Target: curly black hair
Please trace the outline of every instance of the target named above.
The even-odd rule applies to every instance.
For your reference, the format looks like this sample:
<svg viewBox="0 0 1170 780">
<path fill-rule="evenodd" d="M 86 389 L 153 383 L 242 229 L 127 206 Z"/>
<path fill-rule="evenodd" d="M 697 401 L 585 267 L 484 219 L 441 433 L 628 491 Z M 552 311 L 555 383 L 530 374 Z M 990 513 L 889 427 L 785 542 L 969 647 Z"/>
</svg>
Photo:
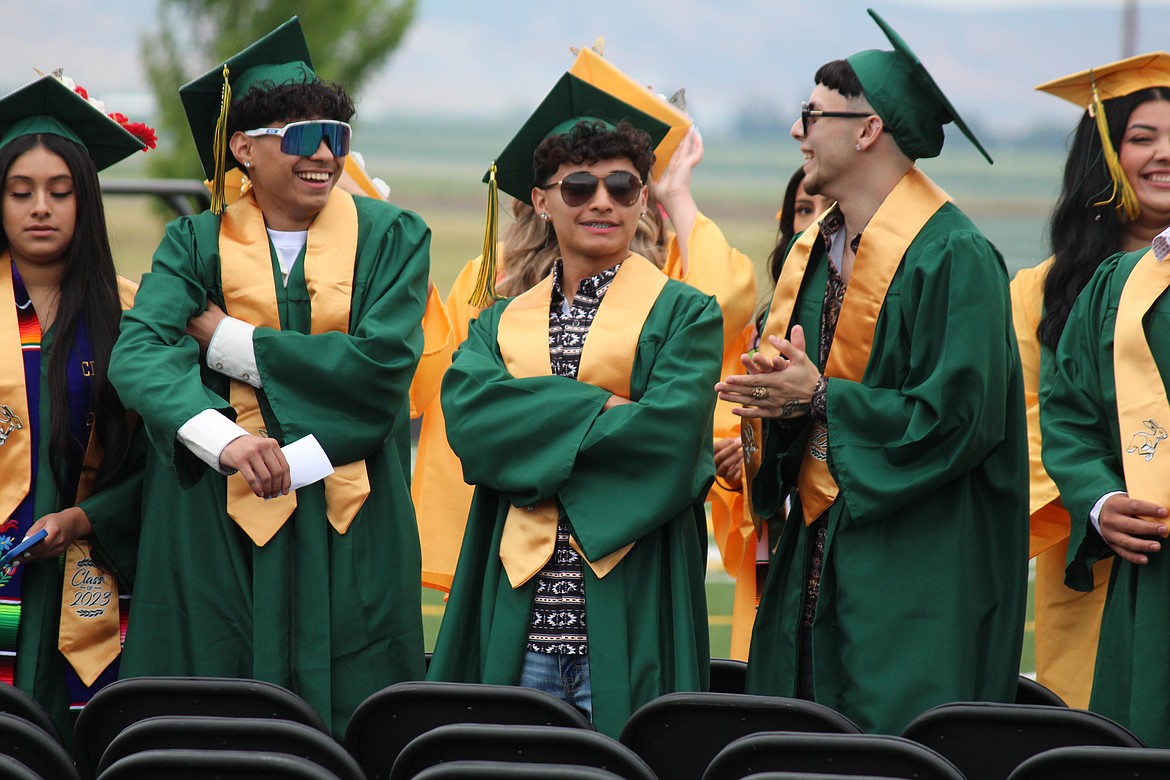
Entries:
<svg viewBox="0 0 1170 780">
<path fill-rule="evenodd" d="M 227 137 L 231 138 L 234 133 L 263 127 L 271 124 L 313 118 L 328 119 L 348 122 L 355 112 L 354 102 L 342 85 L 317 80 L 313 82 L 286 84 L 275 86 L 270 82 L 261 82 L 251 87 L 240 97 L 232 102 L 228 115 Z"/>
<path fill-rule="evenodd" d="M 655 161 L 652 143 L 648 134 L 623 120 L 612 128 L 598 120 L 581 120 L 568 133 L 547 137 L 539 144 L 534 153 L 533 161 L 535 185 L 543 185 L 566 162 L 579 164 L 624 157 L 630 159 L 643 182 L 648 181 L 650 169 Z"/>
</svg>

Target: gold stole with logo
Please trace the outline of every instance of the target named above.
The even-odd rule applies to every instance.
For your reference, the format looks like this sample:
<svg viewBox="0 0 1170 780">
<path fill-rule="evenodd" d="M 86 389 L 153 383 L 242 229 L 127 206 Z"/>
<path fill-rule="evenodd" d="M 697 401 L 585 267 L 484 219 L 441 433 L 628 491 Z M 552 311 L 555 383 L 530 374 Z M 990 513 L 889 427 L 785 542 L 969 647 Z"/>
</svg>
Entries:
<svg viewBox="0 0 1170 780">
<path fill-rule="evenodd" d="M 622 263 L 603 298 L 583 345 L 577 381 L 593 384 L 623 398 L 630 398 L 630 380 L 640 335 L 646 320 L 668 279 L 658 268 L 640 255 L 631 254 Z M 501 315 L 498 327 L 497 342 L 508 373 L 517 378 L 552 375 L 548 331 L 552 287 L 552 273 L 538 284 L 512 301 Z M 531 507 L 510 507 L 500 541 L 500 558 L 513 588 L 522 586 L 547 563 L 555 550 L 559 503 L 553 497 Z M 595 562 L 586 560 L 597 577 L 602 578 L 615 567 L 632 547 L 631 543 Z M 570 543 L 585 558 L 576 540 Z"/>
<path fill-rule="evenodd" d="M 911 168 L 885 199 L 864 230 L 840 312 L 833 340 L 823 373 L 825 377 L 860 381 L 869 359 L 877 321 L 891 282 L 909 246 L 930 219 L 950 197 L 917 168 Z M 760 342 L 760 351 L 770 357 L 778 354 L 768 340 L 771 335 L 786 337 L 815 240 L 819 240 L 819 230 L 809 229 L 786 256 Z M 827 465 L 827 435 L 810 435 L 802 461 L 797 482 L 805 523 L 811 525 L 833 502 L 840 491 Z"/>
<path fill-rule="evenodd" d="M 1143 327 L 1143 320 L 1153 304 L 1170 285 L 1170 263 L 1158 261 L 1152 249 L 1141 258 L 1126 281 L 1119 301 L 1114 334 L 1114 370 L 1119 429 L 1123 451 L 1122 461 L 1127 492 L 1132 497 L 1170 507 L 1170 488 L 1163 463 L 1154 463 L 1157 446 L 1167 438 L 1166 424 L 1170 424 L 1170 407 L 1164 382 L 1150 349 Z"/>
<path fill-rule="evenodd" d="M 221 283 L 228 314 L 256 326 L 281 329 L 271 252 L 263 214 L 250 191 L 231 204 L 222 214 L 219 241 Z M 311 333 L 339 332 L 348 333 L 354 269 L 356 263 L 358 223 L 353 197 L 335 186 L 327 202 L 310 227 L 304 254 L 304 273 L 311 306 Z M 266 500 L 256 496 L 240 473 L 228 477 L 228 515 L 243 529 L 257 546 L 266 545 L 296 508 L 296 492 Z M 328 521 L 339 533 L 344 534 L 370 492 L 365 460 L 334 466 L 335 472 L 324 479 Z M 237 413 L 237 423 L 252 435 L 268 435 L 254 387 L 232 378 L 230 385 L 230 403 Z"/>
</svg>

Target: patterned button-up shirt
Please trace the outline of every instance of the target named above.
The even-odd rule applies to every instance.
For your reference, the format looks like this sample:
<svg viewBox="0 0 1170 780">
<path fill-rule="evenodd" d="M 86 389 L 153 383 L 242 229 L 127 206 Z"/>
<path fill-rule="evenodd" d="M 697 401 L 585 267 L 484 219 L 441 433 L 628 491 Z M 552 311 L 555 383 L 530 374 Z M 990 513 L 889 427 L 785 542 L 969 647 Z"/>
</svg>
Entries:
<svg viewBox="0 0 1170 780">
<path fill-rule="evenodd" d="M 558 523 L 556 544 L 552 558 L 536 576 L 535 596 L 526 649 L 542 653 L 587 654 L 587 642 L 583 559 L 569 544 L 569 528 L 563 520 Z M 584 342 L 603 298 L 621 264 L 605 270 L 581 282 L 571 302 L 567 303 L 562 287 L 563 269 L 559 259 L 553 266 L 553 285 L 549 315 L 549 345 L 552 374 L 577 379 Z"/>
</svg>

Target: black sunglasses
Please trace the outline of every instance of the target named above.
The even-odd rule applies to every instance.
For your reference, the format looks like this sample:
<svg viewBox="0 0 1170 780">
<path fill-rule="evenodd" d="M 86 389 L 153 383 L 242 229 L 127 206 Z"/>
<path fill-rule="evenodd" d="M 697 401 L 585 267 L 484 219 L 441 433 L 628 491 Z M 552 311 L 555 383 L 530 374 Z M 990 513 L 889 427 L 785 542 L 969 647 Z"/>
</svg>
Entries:
<svg viewBox="0 0 1170 780">
<path fill-rule="evenodd" d="M 832 117 L 841 118 L 864 118 L 874 115 L 871 113 L 836 111 L 829 111 L 814 109 L 810 108 L 809 102 L 802 102 L 801 107 L 801 116 L 802 134 L 807 136 L 810 118 Z"/>
<path fill-rule="evenodd" d="M 604 185 L 611 198 L 617 203 L 624 206 L 631 206 L 638 202 L 643 184 L 639 177 L 629 171 L 618 171 L 608 174 L 602 179 L 589 172 L 579 171 L 570 174 L 558 181 L 539 186 L 540 189 L 548 189 L 559 185 L 562 198 L 566 205 L 572 207 L 580 206 L 591 200 L 597 190 L 600 181 L 604 181 Z"/>
</svg>

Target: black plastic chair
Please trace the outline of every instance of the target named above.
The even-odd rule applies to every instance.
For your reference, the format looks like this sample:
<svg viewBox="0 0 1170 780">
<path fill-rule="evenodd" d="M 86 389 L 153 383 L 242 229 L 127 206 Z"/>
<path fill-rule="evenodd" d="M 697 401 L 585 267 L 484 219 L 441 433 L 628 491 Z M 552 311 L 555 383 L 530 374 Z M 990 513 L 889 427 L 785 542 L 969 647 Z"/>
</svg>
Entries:
<svg viewBox="0 0 1170 780">
<path fill-rule="evenodd" d="M 791 773 L 860 775 L 866 777 L 916 778 L 920 780 L 964 780 L 963 774 L 945 758 L 926 747 L 901 737 L 859 734 L 808 734 L 785 732 L 768 732 L 747 736 L 733 742 L 717 754 L 703 775 L 703 780 L 739 780 L 754 773 L 782 771 Z"/>
<path fill-rule="evenodd" d="M 540 691 L 521 687 L 447 682 L 417 681 L 397 683 L 373 694 L 357 707 L 350 721 L 345 737 L 345 746 L 370 778 L 386 778 L 399 754 L 416 737 L 437 726 L 460 723 L 557 726 L 594 730 L 588 718 L 572 706 Z"/>
<path fill-rule="evenodd" d="M 681 780 L 699 780 L 707 766 L 719 751 L 738 738 L 760 732 L 788 731 L 822 733 L 860 733 L 860 729 L 844 716 L 827 707 L 808 701 L 778 697 L 715 693 L 670 693 L 652 700 L 633 713 L 623 729 L 619 740 L 640 756 L 660 777 Z"/>
<path fill-rule="evenodd" d="M 290 721 L 266 718 L 225 718 L 201 716 L 161 716 L 146 719 L 130 725 L 113 739 L 104 752 L 98 765 L 98 775 L 116 761 L 129 755 L 149 750 L 171 749 L 204 750 L 233 750 L 287 754 L 307 759 L 325 768 L 343 780 L 365 780 L 365 774 L 352 756 L 330 736 L 314 728 Z"/>
<path fill-rule="evenodd" d="M 742 661 L 731 659 L 710 659 L 710 683 L 709 688 L 711 692 L 719 693 L 742 694 L 746 692 L 746 674 L 747 664 Z"/>
<path fill-rule="evenodd" d="M 628 780 L 656 780 L 656 776 L 641 758 L 612 738 L 590 730 L 560 727 L 463 723 L 436 727 L 410 742 L 395 761 L 389 777 L 393 780 L 409 780 L 428 768 L 447 762 L 468 760 L 581 765 L 606 770 Z"/>
<path fill-rule="evenodd" d="M 114 737 L 131 724 L 151 717 L 169 715 L 186 715 L 220 717 L 276 718 L 301 723 L 327 734 L 328 730 L 320 717 L 306 702 L 282 687 L 253 680 L 229 678 L 142 677 L 116 681 L 97 692 L 81 712 L 74 727 L 74 756 L 80 776 L 85 780 L 93 777 L 102 754 Z"/>
<path fill-rule="evenodd" d="M 101 780 L 157 780 L 162 777 L 168 780 L 249 780 L 338 780 L 337 776 L 313 762 L 303 758 L 286 754 L 258 752 L 186 750 L 150 750 L 125 757 L 113 763 L 101 776 Z"/>
<path fill-rule="evenodd" d="M 1022 704 L 1067 707 L 1068 705 L 1055 693 L 1041 683 L 1021 675 L 1019 677 L 1015 704 Z"/>
<path fill-rule="evenodd" d="M 621 780 L 620 776 L 605 770 L 587 766 L 564 764 L 529 763 L 477 761 L 452 761 L 427 768 L 415 775 L 414 780 L 511 780 L 515 778 L 521 780 Z"/>
<path fill-rule="evenodd" d="M 68 753 L 59 741 L 38 726 L 18 716 L 7 713 L 0 713 L 0 753 L 16 761 L 40 777 L 64 780 L 76 780 L 78 774 Z"/>
<path fill-rule="evenodd" d="M 40 703 L 23 691 L 11 685 L 0 684 L 0 713 L 8 713 L 19 717 L 39 727 L 51 736 L 59 743 L 63 744 L 60 732 L 48 713 Z"/>
<path fill-rule="evenodd" d="M 979 703 L 953 703 L 938 706 L 926 711 L 907 726 L 902 736 L 934 749 L 954 763 L 971 780 L 1003 780 L 1027 758 L 1056 747 L 1095 745 L 1115 747 L 1145 747 L 1132 732 L 1106 717 L 1083 710 L 1042 705 Z"/>
<path fill-rule="evenodd" d="M 1027 759 L 1011 773 L 1008 780 L 1050 780 L 1055 777 L 1064 780 L 1164 780 L 1170 776 L 1170 750 L 1141 748 L 1085 747 L 1065 747 L 1049 750 Z"/>
<path fill-rule="evenodd" d="M 0 780 L 42 780 L 42 776 L 30 769 L 15 758 L 6 755 L 0 754 Z"/>
</svg>

